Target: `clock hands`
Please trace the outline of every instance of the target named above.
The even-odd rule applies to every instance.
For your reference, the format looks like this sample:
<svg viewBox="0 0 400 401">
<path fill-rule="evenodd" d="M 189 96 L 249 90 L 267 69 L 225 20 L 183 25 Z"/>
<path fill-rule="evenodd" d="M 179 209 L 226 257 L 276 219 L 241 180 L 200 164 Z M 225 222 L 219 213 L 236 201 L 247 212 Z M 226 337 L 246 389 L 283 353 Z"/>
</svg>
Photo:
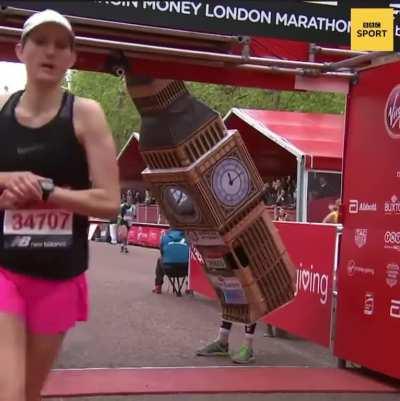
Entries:
<svg viewBox="0 0 400 401">
<path fill-rule="evenodd" d="M 229 181 L 230 182 L 228 182 L 231 187 L 235 181 L 243 174 L 243 172 L 239 173 L 232 179 L 230 172 L 227 173 Z"/>
<path fill-rule="evenodd" d="M 237 174 L 235 178 L 232 180 L 232 185 L 233 183 L 233 182 L 237 180 L 242 174 L 243 176 L 243 172 L 242 172 L 238 174 Z"/>
<path fill-rule="evenodd" d="M 229 181 L 229 185 L 232 185 L 233 183 L 230 173 L 230 172 L 227 173 Z"/>
</svg>

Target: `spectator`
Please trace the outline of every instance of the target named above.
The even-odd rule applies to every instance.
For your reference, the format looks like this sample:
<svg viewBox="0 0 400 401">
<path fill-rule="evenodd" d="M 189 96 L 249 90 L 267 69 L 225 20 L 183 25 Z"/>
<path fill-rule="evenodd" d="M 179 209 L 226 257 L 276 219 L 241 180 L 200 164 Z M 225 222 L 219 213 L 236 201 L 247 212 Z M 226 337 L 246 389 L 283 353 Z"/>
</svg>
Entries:
<svg viewBox="0 0 400 401">
<path fill-rule="evenodd" d="M 134 201 L 133 201 L 136 206 L 138 204 L 141 203 L 141 196 L 139 191 L 136 191 L 134 197 Z"/>
<path fill-rule="evenodd" d="M 284 208 L 279 206 L 278 208 L 277 206 L 276 219 L 278 221 L 286 221 L 288 220 L 288 216 Z"/>
<path fill-rule="evenodd" d="M 272 188 L 271 183 L 270 185 L 267 181 L 264 185 L 264 187 L 262 197 L 263 200 L 266 205 L 270 205 L 274 204 L 276 197 Z"/>
<path fill-rule="evenodd" d="M 286 193 L 283 187 L 279 187 L 277 191 L 276 200 L 276 205 L 281 205 L 286 204 Z"/>
<path fill-rule="evenodd" d="M 318 178 L 318 183 L 316 188 L 315 189 L 315 197 L 316 199 L 328 197 L 336 195 L 335 194 L 335 192 L 328 183 L 327 178 L 323 175 L 319 175 Z"/>
<path fill-rule="evenodd" d="M 145 205 L 150 205 L 152 201 L 152 198 L 151 193 L 149 189 L 146 189 L 145 192 L 145 199 L 144 201 Z"/>
<path fill-rule="evenodd" d="M 329 211 L 330 211 L 325 217 L 322 222 L 324 223 L 337 224 L 338 224 L 339 216 L 339 211 L 341 202 L 340 199 L 337 199 L 334 204 L 330 204 L 328 207 Z"/>
<path fill-rule="evenodd" d="M 171 229 L 167 230 L 161 238 L 160 245 L 160 250 L 161 256 L 157 261 L 155 276 L 155 286 L 152 293 L 161 294 L 162 292 L 162 288 L 164 276 L 165 274 L 173 276 L 186 276 L 188 271 L 189 251 L 189 247 L 183 231 L 178 229 Z"/>
<path fill-rule="evenodd" d="M 295 199 L 296 185 L 295 181 L 292 176 L 290 176 L 290 175 L 286 177 L 284 188 L 285 188 L 287 200 L 287 204 L 293 205 L 295 203 Z"/>
</svg>

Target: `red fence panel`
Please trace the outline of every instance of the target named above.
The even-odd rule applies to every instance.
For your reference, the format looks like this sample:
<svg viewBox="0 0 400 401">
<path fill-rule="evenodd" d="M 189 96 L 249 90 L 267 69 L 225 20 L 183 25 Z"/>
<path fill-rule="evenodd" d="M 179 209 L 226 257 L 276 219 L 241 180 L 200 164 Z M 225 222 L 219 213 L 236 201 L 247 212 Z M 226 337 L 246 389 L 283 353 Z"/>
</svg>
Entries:
<svg viewBox="0 0 400 401">
<path fill-rule="evenodd" d="M 262 320 L 296 335 L 327 347 L 330 345 L 330 331 L 331 323 L 333 274 L 336 250 L 336 244 L 337 230 L 335 226 L 327 225 L 292 223 L 276 223 L 283 241 L 297 268 L 296 283 L 296 297 L 292 302 L 265 316 Z"/>
</svg>

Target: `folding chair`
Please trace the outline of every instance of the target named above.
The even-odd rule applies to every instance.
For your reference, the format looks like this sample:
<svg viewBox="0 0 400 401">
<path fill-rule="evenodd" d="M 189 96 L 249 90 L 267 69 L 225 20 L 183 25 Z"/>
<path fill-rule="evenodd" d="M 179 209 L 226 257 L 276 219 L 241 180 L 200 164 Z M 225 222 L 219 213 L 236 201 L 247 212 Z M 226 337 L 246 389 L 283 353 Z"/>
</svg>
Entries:
<svg viewBox="0 0 400 401">
<path fill-rule="evenodd" d="M 182 297 L 182 288 L 186 281 L 186 285 L 187 287 L 188 265 L 186 264 L 177 264 L 175 265 L 169 265 L 164 267 L 164 271 L 171 285 L 173 290 L 173 294 L 174 294 L 178 297 Z"/>
</svg>

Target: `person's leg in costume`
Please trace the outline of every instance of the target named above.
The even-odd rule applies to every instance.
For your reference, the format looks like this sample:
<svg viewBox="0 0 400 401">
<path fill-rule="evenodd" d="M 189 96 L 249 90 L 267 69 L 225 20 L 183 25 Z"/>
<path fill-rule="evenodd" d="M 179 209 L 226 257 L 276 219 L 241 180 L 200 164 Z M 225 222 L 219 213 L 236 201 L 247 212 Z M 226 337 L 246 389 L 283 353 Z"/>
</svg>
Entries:
<svg viewBox="0 0 400 401">
<path fill-rule="evenodd" d="M 229 355 L 229 337 L 231 332 L 232 324 L 233 323 L 223 320 L 219 329 L 218 335 L 216 339 L 204 347 L 197 351 L 196 355 L 201 356 L 225 356 Z M 234 363 L 245 364 L 252 362 L 255 358 L 254 356 L 253 343 L 256 326 L 256 323 L 245 326 L 245 337 L 243 343 L 238 352 L 231 355 L 231 358 Z"/>
<path fill-rule="evenodd" d="M 245 336 L 244 341 L 240 348 L 238 352 L 234 353 L 231 358 L 234 363 L 242 364 L 246 364 L 251 362 L 255 360 L 253 345 L 254 336 L 256 327 L 256 323 L 245 326 Z"/>
<path fill-rule="evenodd" d="M 213 341 L 197 351 L 196 354 L 198 356 L 229 356 L 229 337 L 232 327 L 232 323 L 224 320 L 222 320 L 219 330 L 217 338 Z"/>
</svg>

